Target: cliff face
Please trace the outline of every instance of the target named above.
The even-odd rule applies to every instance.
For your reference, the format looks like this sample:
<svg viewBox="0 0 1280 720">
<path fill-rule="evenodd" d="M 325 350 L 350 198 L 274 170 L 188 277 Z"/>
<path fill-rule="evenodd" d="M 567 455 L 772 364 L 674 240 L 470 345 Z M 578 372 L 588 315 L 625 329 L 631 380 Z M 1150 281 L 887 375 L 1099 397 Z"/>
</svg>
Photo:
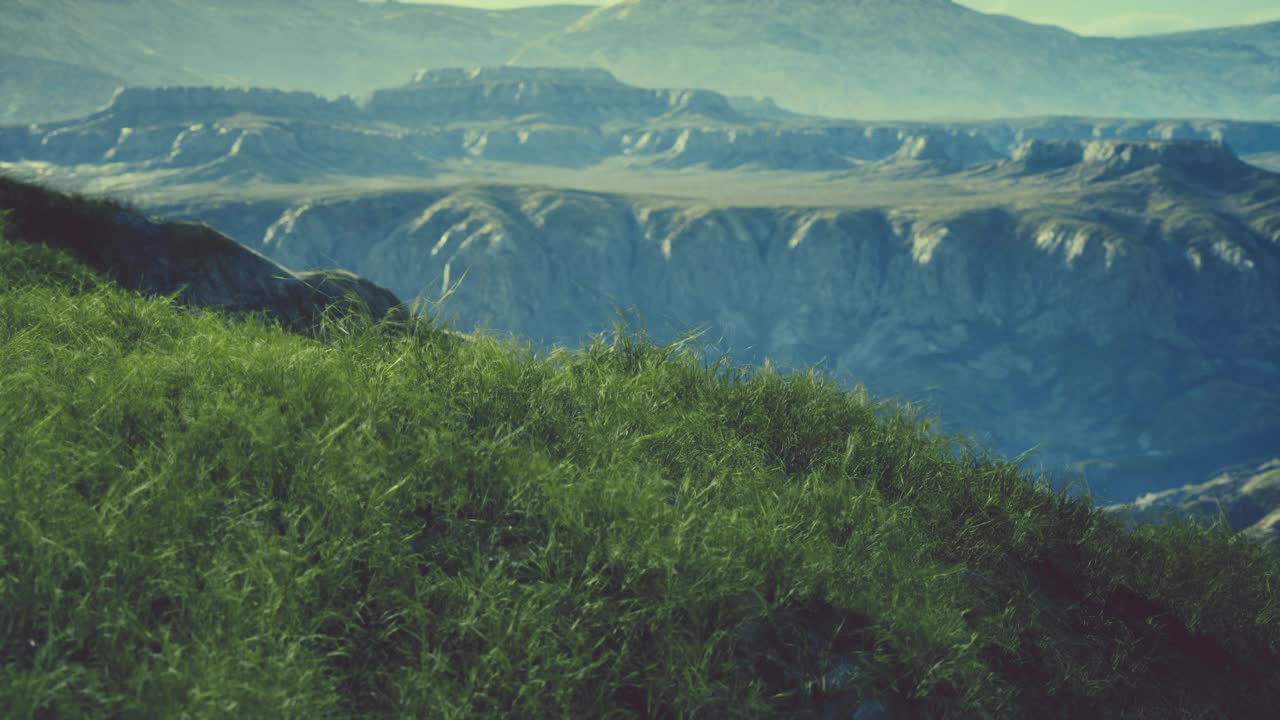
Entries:
<svg viewBox="0 0 1280 720">
<path fill-rule="evenodd" d="M 1251 170 L 1248 191 L 1214 184 L 1216 175 L 1180 165 L 1181 146 L 1075 147 L 1077 173 L 1101 162 L 1112 176 L 1058 206 L 850 209 L 712 207 L 694 202 L 515 187 L 400 193 L 281 207 L 276 221 L 237 224 L 242 207 L 204 208 L 200 214 L 291 268 L 338 264 L 384 283 L 402 297 L 434 297 L 458 284 L 442 312 L 462 329 L 487 326 L 541 342 L 571 342 L 610 327 L 616 307 L 633 308 L 659 337 L 701 325 L 737 358 L 799 366 L 819 363 L 845 381 L 862 381 L 876 394 L 920 402 L 946 424 L 1012 454 L 1038 447 L 1035 463 L 1084 471 L 1093 490 L 1116 499 L 1199 479 L 1220 466 L 1273 451 L 1280 415 L 1280 206 L 1256 200 L 1280 195 L 1280 179 Z"/>
</svg>

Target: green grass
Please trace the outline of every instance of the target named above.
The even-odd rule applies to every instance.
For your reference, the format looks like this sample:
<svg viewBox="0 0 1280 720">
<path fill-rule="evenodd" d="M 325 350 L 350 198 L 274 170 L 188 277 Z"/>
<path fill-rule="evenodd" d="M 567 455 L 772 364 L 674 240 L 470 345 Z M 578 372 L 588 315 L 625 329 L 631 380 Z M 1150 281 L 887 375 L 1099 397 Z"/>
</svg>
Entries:
<svg viewBox="0 0 1280 720">
<path fill-rule="evenodd" d="M 844 391 L 818 374 L 789 375 L 702 361 L 699 349 L 657 345 L 626 331 L 544 357 L 494 337 L 449 343 L 426 322 L 406 333 L 353 317 L 331 320 L 311 338 L 256 320 L 241 321 L 126 292 L 48 247 L 0 241 L 0 705 L 6 718 L 631 717 L 850 717 L 860 701 L 880 699 L 896 718 L 1252 718 L 1280 705 L 1280 558 L 1223 530 L 1184 522 L 1127 532 L 1084 500 L 1056 494 L 1005 462 L 954 445 L 900 408 Z"/>
</svg>

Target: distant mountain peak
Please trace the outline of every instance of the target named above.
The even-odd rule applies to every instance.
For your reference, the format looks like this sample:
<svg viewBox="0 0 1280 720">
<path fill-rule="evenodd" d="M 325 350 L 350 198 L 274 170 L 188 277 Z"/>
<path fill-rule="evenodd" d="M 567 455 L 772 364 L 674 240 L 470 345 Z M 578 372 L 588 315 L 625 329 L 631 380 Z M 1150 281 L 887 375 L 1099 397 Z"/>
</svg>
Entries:
<svg viewBox="0 0 1280 720">
<path fill-rule="evenodd" d="M 506 59 L 519 65 L 598 66 L 609 69 L 623 82 L 646 87 L 694 87 L 712 89 L 730 96 L 771 95 L 781 106 L 800 113 L 862 119 L 920 119 L 1086 115 L 1222 117 L 1271 119 L 1280 105 L 1280 95 L 1267 90 L 1276 86 L 1275 57 L 1270 48 L 1280 47 L 1263 26 L 1173 39 L 1109 39 L 1081 37 L 1061 28 L 978 11 L 949 0 L 622 0 L 591 11 L 560 32 L 532 41 Z"/>
</svg>

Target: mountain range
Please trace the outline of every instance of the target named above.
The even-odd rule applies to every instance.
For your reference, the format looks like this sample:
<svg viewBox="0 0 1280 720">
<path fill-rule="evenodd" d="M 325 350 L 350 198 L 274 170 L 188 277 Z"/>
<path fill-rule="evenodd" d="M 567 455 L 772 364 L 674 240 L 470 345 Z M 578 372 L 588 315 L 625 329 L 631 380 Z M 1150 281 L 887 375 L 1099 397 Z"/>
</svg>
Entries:
<svg viewBox="0 0 1280 720">
<path fill-rule="evenodd" d="M 737 96 L 769 96 L 791 111 L 867 119 L 990 117 L 1046 114 L 1274 119 L 1280 108 L 1280 23 L 1129 39 L 1083 37 L 1062 29 L 974 11 L 947 0 L 623 0 L 599 8 L 568 4 L 497 12 L 451 6 L 326 0 L 223 0 L 213 3 L 184 0 L 8 0 L 0 30 L 7 66 L 26 69 L 42 62 L 81 68 L 83 89 L 48 91 L 49 102 L 10 102 L 0 109 L 0 121 L 45 120 L 90 112 L 109 100 L 114 78 L 128 85 L 210 85 L 257 86 L 361 97 L 422 67 L 510 64 L 605 68 L 636 86 L 710 89 Z M 40 74 L 21 70 L 4 82 L 27 96 L 40 95 Z"/>
<path fill-rule="evenodd" d="M 1272 54 L 1280 23 L 1247 31 L 1136 39 L 1082 37 L 1056 27 L 1031 24 L 1007 16 L 982 14 L 947 0 L 704 0 L 694 3 L 677 0 L 621 0 L 594 11 L 561 32 L 528 46 L 513 58 L 521 64 L 592 65 L 611 69 L 623 80 L 643 85 L 680 84 L 738 94 L 766 94 L 790 109 L 835 116 L 867 118 L 930 118 L 1049 114 L 1159 115 L 1274 118 L 1280 107 L 1280 56 Z"/>
</svg>

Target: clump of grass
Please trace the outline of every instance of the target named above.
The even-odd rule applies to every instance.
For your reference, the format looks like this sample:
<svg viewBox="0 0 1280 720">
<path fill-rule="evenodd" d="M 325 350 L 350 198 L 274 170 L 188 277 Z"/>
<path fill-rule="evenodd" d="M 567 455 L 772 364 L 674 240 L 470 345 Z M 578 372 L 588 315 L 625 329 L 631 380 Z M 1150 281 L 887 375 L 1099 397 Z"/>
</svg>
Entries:
<svg viewBox="0 0 1280 720">
<path fill-rule="evenodd" d="M 487 337 L 452 342 L 425 321 L 408 331 L 336 314 L 311 338 L 255 318 L 242 321 L 124 292 L 47 247 L 0 243 L 0 705 L 9 717 L 824 717 L 878 699 L 897 718 L 1259 717 L 1280 704 L 1280 559 L 1263 547 L 1186 522 L 1128 532 L 1083 499 L 1056 494 L 1017 467 L 933 433 L 903 409 L 843 390 L 817 373 L 790 375 L 703 361 L 697 349 L 657 345 L 622 328 L 581 348 L 536 355 L 526 346 Z"/>
</svg>

